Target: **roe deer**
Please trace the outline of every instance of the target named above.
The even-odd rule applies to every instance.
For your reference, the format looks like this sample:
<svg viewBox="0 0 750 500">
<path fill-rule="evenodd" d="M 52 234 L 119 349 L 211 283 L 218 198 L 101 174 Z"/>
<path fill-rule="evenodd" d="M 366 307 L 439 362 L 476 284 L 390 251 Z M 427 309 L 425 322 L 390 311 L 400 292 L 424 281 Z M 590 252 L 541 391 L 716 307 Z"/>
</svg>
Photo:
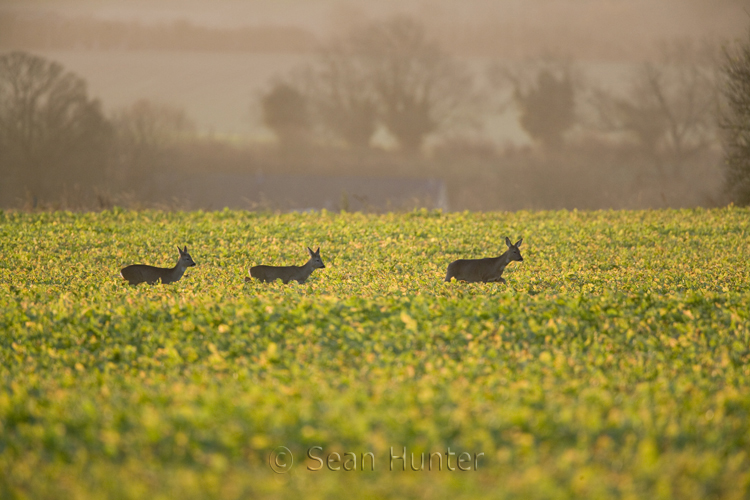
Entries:
<svg viewBox="0 0 750 500">
<path fill-rule="evenodd" d="M 168 284 L 178 281 L 183 275 L 187 267 L 195 266 L 196 264 L 189 254 L 186 245 L 184 250 L 177 247 L 179 252 L 179 259 L 176 265 L 171 268 L 163 268 L 147 265 L 140 264 L 130 265 L 121 270 L 121 276 L 128 281 L 130 285 L 135 285 L 145 282 L 149 284 L 155 284 L 160 280 L 162 284 Z"/>
<path fill-rule="evenodd" d="M 505 279 L 501 277 L 504 270 L 509 263 L 513 261 L 523 261 L 519 248 L 523 239 L 519 239 L 516 244 L 512 244 L 507 236 L 505 240 L 508 247 L 508 250 L 500 256 L 495 258 L 471 259 L 462 259 L 451 262 L 448 266 L 445 281 L 448 282 L 453 278 L 471 283 L 478 282 L 495 282 L 506 283 Z"/>
<path fill-rule="evenodd" d="M 253 277 L 263 282 L 272 282 L 280 278 L 285 285 L 294 279 L 301 284 L 305 282 L 314 270 L 318 268 L 326 268 L 320 256 L 320 247 L 315 251 L 307 247 L 310 257 L 307 263 L 302 266 L 277 266 L 259 265 L 250 268 L 249 273 L 250 276 L 245 278 L 245 282 L 249 282 Z"/>
</svg>

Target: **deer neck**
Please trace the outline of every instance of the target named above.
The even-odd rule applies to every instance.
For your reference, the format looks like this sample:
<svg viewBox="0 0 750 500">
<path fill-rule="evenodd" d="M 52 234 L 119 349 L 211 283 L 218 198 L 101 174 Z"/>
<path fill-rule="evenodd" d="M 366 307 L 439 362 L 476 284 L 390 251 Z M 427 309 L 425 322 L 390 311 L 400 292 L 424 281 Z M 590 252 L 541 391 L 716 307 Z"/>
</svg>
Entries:
<svg viewBox="0 0 750 500">
<path fill-rule="evenodd" d="M 173 267 L 169 269 L 169 274 L 173 281 L 179 280 L 184 274 L 186 270 L 187 266 L 180 261 Z"/>
<path fill-rule="evenodd" d="M 300 267 L 300 269 L 305 276 L 307 277 L 313 272 L 314 268 L 313 261 L 311 257 L 304 265 Z"/>
<path fill-rule="evenodd" d="M 510 257 L 509 250 L 508 250 L 500 256 L 496 258 L 496 266 L 497 268 L 501 273 L 510 262 Z"/>
</svg>

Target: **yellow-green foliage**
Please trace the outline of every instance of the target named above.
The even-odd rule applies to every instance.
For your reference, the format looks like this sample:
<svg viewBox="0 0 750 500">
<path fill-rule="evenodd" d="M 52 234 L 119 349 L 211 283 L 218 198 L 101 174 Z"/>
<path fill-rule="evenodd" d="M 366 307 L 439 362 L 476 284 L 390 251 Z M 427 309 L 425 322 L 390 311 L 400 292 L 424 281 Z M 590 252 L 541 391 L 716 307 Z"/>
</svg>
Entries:
<svg viewBox="0 0 750 500">
<path fill-rule="evenodd" d="M 680 498 L 746 498 L 750 492 L 749 210 L 730 208 L 719 210 L 623 212 L 459 213 L 420 212 L 386 215 L 314 213 L 274 215 L 232 211 L 183 213 L 113 211 L 96 214 L 0 212 L 0 498 L 230 498 Z M 524 263 L 512 263 L 504 272 L 508 285 L 443 283 L 446 265 L 454 259 L 495 256 L 505 251 L 504 237 L 523 240 Z M 476 470 L 439 472 L 388 470 L 390 448 L 415 454 L 446 451 L 484 453 Z M 118 269 L 132 263 L 173 266 L 179 245 L 186 245 L 197 264 L 175 285 L 127 287 Z M 307 260 L 306 246 L 319 247 L 327 269 L 317 270 L 304 285 L 244 283 L 248 267 L 256 264 L 301 265 Z M 329 452 L 374 453 L 376 471 L 309 471 L 318 465 L 304 456 L 313 445 Z M 296 455 L 290 473 L 279 476 L 269 469 L 269 452 L 282 444 Z"/>
</svg>

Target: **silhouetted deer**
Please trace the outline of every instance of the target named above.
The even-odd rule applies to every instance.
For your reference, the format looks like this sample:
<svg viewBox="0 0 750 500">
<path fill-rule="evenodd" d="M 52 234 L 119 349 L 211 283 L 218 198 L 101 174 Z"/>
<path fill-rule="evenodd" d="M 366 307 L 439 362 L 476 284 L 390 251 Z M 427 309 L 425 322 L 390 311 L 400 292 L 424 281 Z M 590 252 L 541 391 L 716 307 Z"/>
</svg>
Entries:
<svg viewBox="0 0 750 500">
<path fill-rule="evenodd" d="M 272 282 L 280 278 L 284 284 L 294 280 L 301 284 L 305 282 L 314 270 L 320 268 L 326 268 L 320 256 L 320 247 L 315 251 L 307 247 L 310 257 L 307 263 L 302 266 L 277 266 L 259 265 L 250 268 L 249 273 L 250 276 L 245 278 L 245 282 L 249 282 L 253 277 L 263 282 Z"/>
<path fill-rule="evenodd" d="M 140 264 L 130 265 L 121 270 L 121 276 L 128 281 L 130 285 L 136 285 L 144 282 L 150 284 L 155 284 L 160 280 L 162 284 L 168 284 L 178 281 L 183 275 L 187 267 L 195 266 L 196 264 L 189 254 L 186 245 L 183 251 L 178 246 L 179 258 L 177 264 L 171 268 L 163 268 L 147 265 Z"/>
<path fill-rule="evenodd" d="M 445 281 L 448 282 L 453 278 L 471 283 L 476 282 L 495 282 L 506 283 L 505 279 L 501 277 L 504 270 L 509 263 L 513 261 L 523 262 L 519 247 L 524 239 L 519 239 L 516 244 L 512 244 L 510 239 L 506 237 L 506 243 L 509 249 L 500 256 L 495 258 L 471 259 L 462 259 L 451 262 L 448 266 Z"/>
</svg>

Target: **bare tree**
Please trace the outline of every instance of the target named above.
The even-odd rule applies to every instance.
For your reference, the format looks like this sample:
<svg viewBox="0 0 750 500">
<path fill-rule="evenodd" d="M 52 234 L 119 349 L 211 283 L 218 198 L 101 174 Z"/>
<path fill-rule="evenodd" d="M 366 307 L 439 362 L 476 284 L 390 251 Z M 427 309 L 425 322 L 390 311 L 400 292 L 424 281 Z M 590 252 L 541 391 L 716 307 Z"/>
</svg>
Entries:
<svg viewBox="0 0 750 500">
<path fill-rule="evenodd" d="M 476 94 L 472 75 L 461 65 L 447 56 L 434 40 L 428 39 L 423 26 L 412 18 L 398 16 L 382 22 L 374 23 L 362 30 L 354 33 L 350 39 L 356 54 L 365 62 L 378 102 L 380 120 L 396 139 L 403 150 L 410 152 L 418 151 L 427 135 L 460 122 L 468 123 L 476 109 Z"/>
<path fill-rule="evenodd" d="M 680 43 L 663 48 L 661 60 L 657 63 L 647 62 L 635 73 L 626 96 L 617 96 L 601 90 L 596 90 L 593 95 L 599 118 L 599 124 L 606 130 L 629 133 L 648 155 L 652 157 L 661 175 L 671 174 L 673 178 L 679 177 L 681 165 L 690 157 L 710 146 L 716 139 L 716 126 L 715 113 L 718 101 L 715 70 L 710 48 L 698 51 L 689 43 Z M 665 164 L 672 164 L 669 172 Z"/>
<path fill-rule="evenodd" d="M 196 126 L 183 109 L 166 104 L 153 102 L 146 99 L 140 99 L 128 107 L 115 112 L 112 119 L 120 140 L 140 149 L 155 149 L 167 147 L 183 141 L 193 139 L 196 133 Z"/>
<path fill-rule="evenodd" d="M 183 109 L 177 108 L 170 105 L 153 102 L 142 98 L 130 106 L 114 112 L 111 119 L 115 132 L 117 169 L 115 176 L 119 182 L 143 184 L 159 167 L 158 163 L 168 150 L 192 141 L 196 138 L 196 126 Z"/>
<path fill-rule="evenodd" d="M 294 86 L 307 89 L 302 94 L 307 97 L 313 117 L 319 119 L 324 129 L 351 148 L 367 148 L 378 127 L 382 126 L 389 132 L 403 151 L 410 153 L 418 152 L 429 134 L 463 125 L 475 125 L 479 107 L 473 76 L 465 67 L 452 60 L 440 49 L 435 41 L 428 39 L 421 24 L 409 17 L 396 17 L 357 28 L 344 38 L 332 41 L 321 50 L 321 56 L 317 62 L 309 67 L 302 86 L 296 80 Z"/>
<path fill-rule="evenodd" d="M 0 56 L 0 166 L 5 179 L 30 192 L 35 200 L 59 198 L 61 187 L 78 185 L 87 188 L 103 184 L 106 176 L 106 166 L 111 136 L 111 128 L 101 111 L 100 102 L 88 98 L 85 81 L 74 74 L 66 72 L 60 64 L 23 52 L 16 51 Z"/>
<path fill-rule="evenodd" d="M 373 88 L 368 79 L 368 72 L 361 59 L 357 57 L 350 46 L 344 43 L 337 42 L 324 49 L 317 68 L 311 79 L 311 99 L 325 129 L 330 131 L 337 138 L 351 148 L 363 149 L 368 147 L 377 127 L 378 100 Z"/>
<path fill-rule="evenodd" d="M 661 110 L 651 102 L 641 98 L 633 99 L 614 96 L 600 89 L 595 89 L 593 93 L 599 128 L 611 132 L 622 132 L 628 134 L 649 157 L 656 159 L 658 155 L 658 148 L 667 130 L 667 122 Z"/>
<path fill-rule="evenodd" d="M 733 201 L 738 204 L 745 206 L 750 205 L 750 31 L 748 37 L 734 46 L 725 48 L 721 72 L 722 76 L 721 87 L 725 103 L 724 109 L 722 109 L 720 125 L 723 132 L 724 153 L 726 170 L 725 175 L 726 189 Z"/>
</svg>

